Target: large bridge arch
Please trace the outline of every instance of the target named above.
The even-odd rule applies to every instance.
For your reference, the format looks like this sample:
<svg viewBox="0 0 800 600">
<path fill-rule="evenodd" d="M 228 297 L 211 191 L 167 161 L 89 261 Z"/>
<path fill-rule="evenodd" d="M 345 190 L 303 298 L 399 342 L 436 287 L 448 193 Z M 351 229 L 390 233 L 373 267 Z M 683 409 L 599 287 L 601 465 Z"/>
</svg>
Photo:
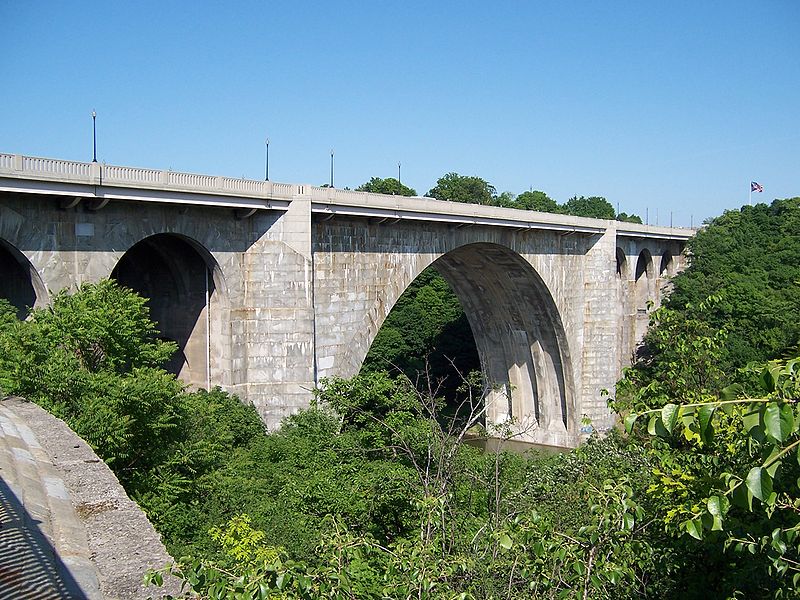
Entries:
<svg viewBox="0 0 800 600">
<path fill-rule="evenodd" d="M 546 283 L 530 262 L 509 246 L 489 241 L 463 243 L 437 256 L 428 255 L 429 260 L 415 260 L 415 268 L 404 270 L 402 282 L 377 295 L 374 304 L 358 334 L 365 339 L 347 346 L 341 364 L 360 364 L 388 314 L 406 287 L 427 267 L 433 267 L 443 276 L 457 296 L 468 318 L 480 357 L 482 369 L 491 389 L 486 399 L 487 423 L 500 424 L 514 418 L 516 431 L 524 432 L 527 439 L 542 443 L 563 444 L 566 438 L 575 434 L 575 389 L 569 347 L 560 312 Z"/>
<path fill-rule="evenodd" d="M 21 319 L 26 317 L 29 309 L 46 304 L 48 300 L 47 291 L 38 272 L 24 254 L 10 243 L 0 238 L 0 298 L 8 300 L 17 312 L 17 317 Z"/>
<path fill-rule="evenodd" d="M 149 299 L 150 316 L 157 324 L 162 337 L 177 344 L 178 350 L 166 368 L 192 387 L 208 388 L 223 381 L 221 357 L 228 354 L 226 346 L 230 344 L 228 295 L 222 271 L 213 256 L 202 244 L 187 236 L 174 233 L 157 233 L 144 238 L 133 245 L 122 255 L 111 273 L 111 278 Z"/>
<path fill-rule="evenodd" d="M 484 373 L 492 388 L 487 400 L 487 419 L 493 423 L 502 423 L 512 418 L 516 420 L 521 431 L 529 430 L 529 437 L 545 442 L 573 430 L 574 404 L 574 388 L 569 348 L 560 313 L 546 284 L 530 263 L 509 247 L 491 243 L 473 243 L 456 248 L 437 259 L 433 265 L 450 284 L 462 304 L 472 329 Z"/>
</svg>

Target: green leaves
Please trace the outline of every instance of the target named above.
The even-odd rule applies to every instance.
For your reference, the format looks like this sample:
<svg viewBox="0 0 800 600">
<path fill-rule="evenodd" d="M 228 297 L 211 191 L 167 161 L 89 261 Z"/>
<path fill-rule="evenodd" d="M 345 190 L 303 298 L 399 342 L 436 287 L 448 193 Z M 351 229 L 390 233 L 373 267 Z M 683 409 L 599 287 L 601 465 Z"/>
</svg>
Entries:
<svg viewBox="0 0 800 600">
<path fill-rule="evenodd" d="M 661 410 L 653 410 L 642 413 L 629 413 L 624 420 L 626 432 L 631 433 L 639 417 L 643 415 L 649 415 L 647 429 L 649 435 L 669 439 L 675 434 L 679 424 L 683 427 L 684 438 L 688 441 L 696 441 L 706 445 L 711 444 L 714 436 L 713 417 L 719 407 L 719 403 L 680 406 L 669 402 Z"/>
<path fill-rule="evenodd" d="M 751 469 L 746 477 L 745 482 L 748 490 L 752 496 L 766 503 L 773 493 L 772 478 L 763 467 L 759 466 Z"/>
<path fill-rule="evenodd" d="M 768 404 L 764 410 L 763 419 L 767 434 L 776 442 L 784 442 L 795 430 L 794 413 L 791 405 L 774 402 Z"/>
<path fill-rule="evenodd" d="M 730 503 L 725 495 L 713 495 L 707 499 L 707 508 L 708 512 L 713 518 L 711 530 L 715 531 L 721 531 L 723 528 L 723 521 L 730 507 Z"/>
<path fill-rule="evenodd" d="M 666 405 L 662 408 L 660 417 L 664 428 L 669 435 L 671 435 L 678 421 L 680 410 L 678 406 L 670 403 Z"/>
<path fill-rule="evenodd" d="M 703 536 L 703 527 L 701 518 L 696 518 L 688 521 L 684 523 L 684 527 L 687 533 L 692 537 L 698 540 L 701 540 Z"/>
<path fill-rule="evenodd" d="M 502 533 L 498 539 L 498 545 L 505 550 L 510 550 L 513 544 L 512 540 L 508 534 Z"/>
<path fill-rule="evenodd" d="M 677 456 L 688 473 L 675 468 L 669 473 L 661 472 L 661 485 L 657 489 L 674 495 L 681 503 L 668 502 L 667 519 L 680 518 L 680 531 L 707 546 L 713 545 L 714 536 L 709 536 L 709 531 L 726 533 L 731 548 L 767 561 L 777 589 L 792 589 L 795 574 L 800 575 L 800 548 L 798 512 L 800 505 L 800 479 L 796 479 L 796 467 L 786 463 L 786 457 L 793 453 L 800 464 L 800 419 L 797 414 L 800 397 L 799 363 L 797 359 L 786 362 L 774 361 L 751 372 L 758 376 L 751 380 L 760 384 L 763 395 L 757 398 L 748 397 L 743 386 L 729 386 L 722 391 L 718 401 L 681 404 L 669 402 L 660 408 L 626 415 L 625 421 L 627 430 L 633 429 L 639 416 L 648 416 L 648 434 L 671 441 L 671 446 L 654 446 L 653 450 L 665 463 L 674 464 Z M 677 433 L 681 431 L 690 446 L 682 448 Z M 770 536 L 758 535 L 764 528 L 773 531 Z M 734 537 L 733 529 L 746 531 L 739 537 Z M 683 476 L 694 488 L 681 480 Z"/>
</svg>

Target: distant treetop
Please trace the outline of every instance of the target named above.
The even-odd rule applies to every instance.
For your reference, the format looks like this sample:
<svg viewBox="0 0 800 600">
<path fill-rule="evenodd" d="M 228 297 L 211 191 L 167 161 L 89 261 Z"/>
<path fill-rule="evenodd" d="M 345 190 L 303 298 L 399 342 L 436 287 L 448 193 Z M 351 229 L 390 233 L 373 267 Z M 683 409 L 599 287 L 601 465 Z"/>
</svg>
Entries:
<svg viewBox="0 0 800 600">
<path fill-rule="evenodd" d="M 594 196 L 589 197 L 579 196 L 574 196 L 567 201 L 563 206 L 564 212 L 570 215 L 603 219 L 615 219 L 616 215 L 614 208 L 605 198 Z"/>
<path fill-rule="evenodd" d="M 557 202 L 551 198 L 544 192 L 536 190 L 523 192 L 515 198 L 515 204 L 514 208 L 544 212 L 557 213 L 562 212 Z"/>
<path fill-rule="evenodd" d="M 616 220 L 622 222 L 626 222 L 642 224 L 642 219 L 638 215 L 632 214 L 628 215 L 626 212 L 622 212 L 617 215 Z"/>
<path fill-rule="evenodd" d="M 384 178 L 372 177 L 369 181 L 357 187 L 355 191 L 359 191 L 393 195 L 412 196 L 417 196 L 416 190 L 404 185 L 397 178 Z"/>
<path fill-rule="evenodd" d="M 451 172 L 438 179 L 436 186 L 427 192 L 426 196 L 441 200 L 488 205 L 494 205 L 497 195 L 496 188 L 483 179 L 475 176 L 464 176 Z"/>
</svg>

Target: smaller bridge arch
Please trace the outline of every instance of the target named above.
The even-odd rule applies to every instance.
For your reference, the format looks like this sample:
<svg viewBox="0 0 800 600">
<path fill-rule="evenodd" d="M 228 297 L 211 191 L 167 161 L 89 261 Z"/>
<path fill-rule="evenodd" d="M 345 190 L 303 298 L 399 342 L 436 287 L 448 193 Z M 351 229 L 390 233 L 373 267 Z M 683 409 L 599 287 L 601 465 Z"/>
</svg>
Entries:
<svg viewBox="0 0 800 600">
<path fill-rule="evenodd" d="M 627 258 L 623 249 L 617 246 L 616 251 L 616 274 L 619 279 L 626 280 L 628 276 L 627 272 L 628 270 L 627 262 Z"/>
<path fill-rule="evenodd" d="M 226 331 L 226 325 L 229 321 L 226 287 L 221 270 L 211 253 L 195 240 L 183 235 L 172 233 L 158 233 L 145 238 L 131 246 L 119 260 L 111 273 L 113 279 L 149 299 L 150 316 L 158 325 L 162 338 L 176 343 L 179 349 L 165 368 L 193 387 L 208 388 L 222 379 L 220 356 L 227 354 L 225 346 L 229 343 L 229 335 Z"/>
<path fill-rule="evenodd" d="M 649 250 L 645 248 L 641 250 L 638 256 L 636 264 L 635 281 L 640 281 L 643 277 L 648 279 L 652 277 L 652 265 L 653 261 L 652 256 Z"/>
<path fill-rule="evenodd" d="M 653 258 L 651 252 L 646 248 L 640 251 L 636 263 L 634 280 L 636 308 L 640 310 L 646 308 L 647 301 L 651 298 L 651 283 L 654 278 Z"/>
<path fill-rule="evenodd" d="M 662 254 L 660 259 L 659 270 L 659 277 L 664 278 L 670 277 L 674 275 L 675 267 L 675 262 L 673 258 L 672 254 L 669 250 L 665 250 Z"/>
<path fill-rule="evenodd" d="M 18 318 L 23 319 L 27 316 L 29 309 L 46 303 L 48 299 L 47 292 L 39 274 L 24 254 L 7 241 L 0 239 L 0 298 L 6 299 L 16 309 Z"/>
</svg>

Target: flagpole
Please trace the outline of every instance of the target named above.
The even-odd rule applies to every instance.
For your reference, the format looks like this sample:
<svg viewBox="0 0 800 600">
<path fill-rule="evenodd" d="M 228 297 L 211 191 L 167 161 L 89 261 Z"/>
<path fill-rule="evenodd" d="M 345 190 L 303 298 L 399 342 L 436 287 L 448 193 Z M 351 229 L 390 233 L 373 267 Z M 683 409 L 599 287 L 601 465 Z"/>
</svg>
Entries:
<svg viewBox="0 0 800 600">
<path fill-rule="evenodd" d="M 750 188 L 749 197 L 748 206 L 752 206 L 752 190 L 753 186 L 752 183 L 752 179 L 751 182 L 749 184 L 749 190 Z"/>
</svg>

